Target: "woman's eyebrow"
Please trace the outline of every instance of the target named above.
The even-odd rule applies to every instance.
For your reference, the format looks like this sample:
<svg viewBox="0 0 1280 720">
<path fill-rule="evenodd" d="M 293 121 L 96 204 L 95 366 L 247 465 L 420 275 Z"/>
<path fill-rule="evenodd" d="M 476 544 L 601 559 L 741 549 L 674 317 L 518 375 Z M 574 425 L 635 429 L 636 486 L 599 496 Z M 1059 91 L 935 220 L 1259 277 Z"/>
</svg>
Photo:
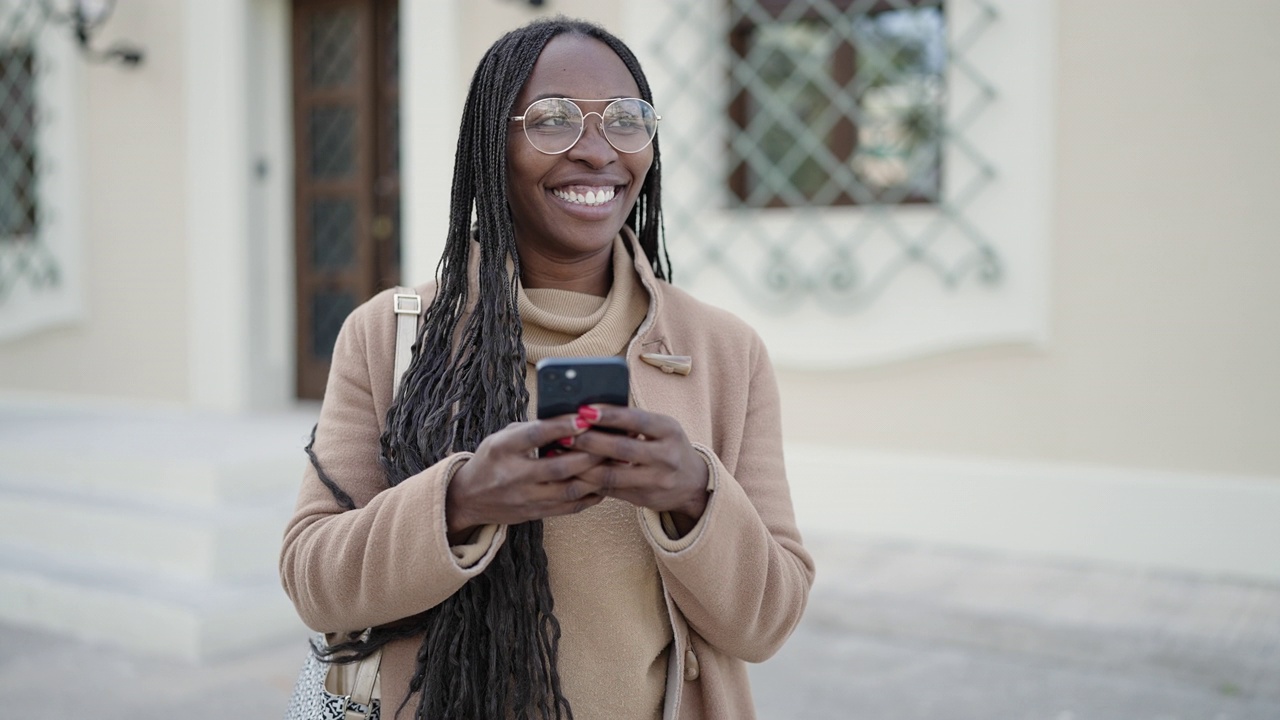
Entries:
<svg viewBox="0 0 1280 720">
<path fill-rule="evenodd" d="M 612 101 L 633 96 L 625 94 L 612 95 L 607 97 L 599 98 L 576 98 L 564 93 L 559 93 L 551 92 L 537 95 L 529 101 L 534 102 L 541 100 L 554 98 L 587 101 Z"/>
</svg>

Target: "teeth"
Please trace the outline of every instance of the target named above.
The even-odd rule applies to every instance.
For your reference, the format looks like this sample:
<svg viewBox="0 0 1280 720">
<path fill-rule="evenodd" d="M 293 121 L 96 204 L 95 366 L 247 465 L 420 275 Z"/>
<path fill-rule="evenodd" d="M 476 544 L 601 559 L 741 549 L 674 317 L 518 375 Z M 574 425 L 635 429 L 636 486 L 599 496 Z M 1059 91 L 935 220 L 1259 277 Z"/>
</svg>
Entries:
<svg viewBox="0 0 1280 720">
<path fill-rule="evenodd" d="M 590 189 L 584 194 L 573 190 L 565 189 L 553 189 L 553 194 L 562 199 L 572 203 L 593 206 L 601 205 L 613 200 L 616 190 L 610 186 Z"/>
</svg>

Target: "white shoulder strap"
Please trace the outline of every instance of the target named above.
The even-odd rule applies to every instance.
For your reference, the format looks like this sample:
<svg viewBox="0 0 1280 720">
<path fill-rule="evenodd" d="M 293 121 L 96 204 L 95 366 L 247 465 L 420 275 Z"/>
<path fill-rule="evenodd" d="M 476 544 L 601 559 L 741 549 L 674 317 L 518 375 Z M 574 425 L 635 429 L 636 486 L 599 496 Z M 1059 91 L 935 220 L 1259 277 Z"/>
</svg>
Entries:
<svg viewBox="0 0 1280 720">
<path fill-rule="evenodd" d="M 358 663 L 354 682 L 348 697 L 349 701 L 344 709 L 345 720 L 368 720 L 371 713 L 372 699 L 381 699 L 380 684 L 380 664 L 382 653 L 381 647 L 374 654 Z M 350 702 L 356 703 L 370 710 L 364 712 L 357 712 L 351 708 Z"/>
<path fill-rule="evenodd" d="M 410 289 L 402 287 L 397 287 L 393 296 L 393 309 L 397 317 L 396 344 L 394 366 L 392 398 L 396 397 L 402 377 L 410 362 L 412 351 L 412 346 L 417 334 L 418 318 L 422 311 L 422 298 Z"/>
</svg>

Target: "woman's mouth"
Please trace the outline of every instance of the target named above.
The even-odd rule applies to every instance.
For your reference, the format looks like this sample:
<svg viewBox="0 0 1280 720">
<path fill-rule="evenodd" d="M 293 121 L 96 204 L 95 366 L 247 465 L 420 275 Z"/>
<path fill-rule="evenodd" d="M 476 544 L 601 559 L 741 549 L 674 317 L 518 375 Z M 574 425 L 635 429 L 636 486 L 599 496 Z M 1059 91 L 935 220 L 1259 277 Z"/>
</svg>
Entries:
<svg viewBox="0 0 1280 720">
<path fill-rule="evenodd" d="M 594 207 L 603 205 L 613 200 L 616 193 L 616 186 L 570 186 L 559 188 L 554 188 L 550 191 L 557 197 L 572 204 Z"/>
</svg>

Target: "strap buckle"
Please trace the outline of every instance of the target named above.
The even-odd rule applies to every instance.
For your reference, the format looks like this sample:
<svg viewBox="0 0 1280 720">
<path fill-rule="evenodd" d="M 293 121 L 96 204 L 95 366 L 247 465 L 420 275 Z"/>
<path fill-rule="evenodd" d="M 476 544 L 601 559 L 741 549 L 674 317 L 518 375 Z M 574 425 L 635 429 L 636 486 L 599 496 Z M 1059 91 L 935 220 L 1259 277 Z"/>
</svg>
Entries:
<svg viewBox="0 0 1280 720">
<path fill-rule="evenodd" d="M 394 312 L 397 314 L 403 314 L 420 315 L 422 311 L 422 301 L 421 296 L 414 294 L 400 294 L 398 293 L 393 295 L 394 305 Z"/>
</svg>

